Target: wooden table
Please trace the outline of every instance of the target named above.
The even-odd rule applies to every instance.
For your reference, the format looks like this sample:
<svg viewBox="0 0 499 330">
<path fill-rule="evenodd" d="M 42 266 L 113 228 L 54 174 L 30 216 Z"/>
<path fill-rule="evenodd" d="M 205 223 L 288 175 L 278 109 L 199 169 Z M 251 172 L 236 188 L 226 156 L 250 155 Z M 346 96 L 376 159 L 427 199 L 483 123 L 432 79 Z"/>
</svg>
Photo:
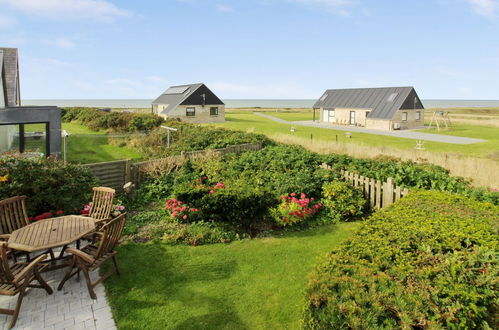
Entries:
<svg viewBox="0 0 499 330">
<path fill-rule="evenodd" d="M 19 229 L 12 232 L 8 242 L 8 247 L 11 248 L 28 252 L 32 252 L 51 249 L 57 247 L 68 245 L 73 242 L 79 239 L 95 230 L 95 221 L 93 218 L 74 215 L 70 215 L 60 217 L 41 220 Z"/>
</svg>

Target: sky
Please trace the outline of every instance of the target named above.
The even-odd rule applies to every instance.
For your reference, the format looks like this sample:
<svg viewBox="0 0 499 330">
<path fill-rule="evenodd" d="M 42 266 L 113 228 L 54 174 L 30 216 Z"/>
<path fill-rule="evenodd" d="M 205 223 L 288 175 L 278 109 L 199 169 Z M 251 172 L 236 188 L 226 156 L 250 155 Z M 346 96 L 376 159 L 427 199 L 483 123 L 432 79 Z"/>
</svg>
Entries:
<svg viewBox="0 0 499 330">
<path fill-rule="evenodd" d="M 22 99 L 151 99 L 159 95 L 170 85 L 203 82 L 223 99 L 318 99 L 325 89 L 396 86 L 414 86 L 422 99 L 499 99 L 499 0 L 140 0 L 0 0 L 0 47 L 18 47 L 20 56 L 21 93 Z"/>
</svg>

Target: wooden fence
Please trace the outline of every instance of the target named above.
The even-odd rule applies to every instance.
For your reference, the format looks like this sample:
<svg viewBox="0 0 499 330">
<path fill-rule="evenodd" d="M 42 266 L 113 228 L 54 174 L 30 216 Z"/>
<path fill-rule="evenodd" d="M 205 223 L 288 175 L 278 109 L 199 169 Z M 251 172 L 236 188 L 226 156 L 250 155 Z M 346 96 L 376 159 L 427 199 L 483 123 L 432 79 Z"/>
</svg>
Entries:
<svg viewBox="0 0 499 330">
<path fill-rule="evenodd" d="M 409 189 L 395 186 L 392 178 L 388 178 L 386 182 L 369 178 L 358 174 L 342 170 L 341 173 L 342 177 L 353 186 L 361 189 L 365 197 L 369 202 L 371 207 L 375 209 L 380 209 L 391 205 L 409 193 Z M 324 163 L 320 167 L 327 169 L 331 169 L 331 167 Z"/>
<path fill-rule="evenodd" d="M 356 173 L 355 174 L 347 171 L 342 171 L 341 173 L 345 180 L 354 186 L 359 188 L 363 191 L 364 195 L 369 201 L 372 208 L 379 209 L 390 206 L 395 202 L 406 196 L 409 192 L 408 188 L 403 188 L 394 185 L 392 178 L 388 178 L 386 182 L 381 182 L 381 181 L 362 176 Z"/>
<path fill-rule="evenodd" d="M 183 165 L 187 159 L 196 158 L 206 156 L 222 156 L 231 153 L 239 154 L 245 151 L 252 151 L 262 149 L 262 143 L 250 143 L 238 145 L 230 145 L 225 148 L 206 150 L 184 152 L 179 156 L 175 156 L 135 163 L 130 160 L 123 160 L 82 165 L 89 168 L 94 175 L 101 181 L 101 185 L 113 188 L 119 190 L 123 189 L 124 183 L 131 182 L 136 186 L 140 185 L 151 173 L 158 175 L 165 171 L 169 172 Z"/>
<path fill-rule="evenodd" d="M 120 160 L 116 161 L 89 164 L 82 165 L 89 168 L 92 173 L 101 181 L 100 184 L 104 186 L 113 188 L 119 190 L 121 190 L 124 184 L 129 181 L 130 161 L 128 160 Z"/>
</svg>

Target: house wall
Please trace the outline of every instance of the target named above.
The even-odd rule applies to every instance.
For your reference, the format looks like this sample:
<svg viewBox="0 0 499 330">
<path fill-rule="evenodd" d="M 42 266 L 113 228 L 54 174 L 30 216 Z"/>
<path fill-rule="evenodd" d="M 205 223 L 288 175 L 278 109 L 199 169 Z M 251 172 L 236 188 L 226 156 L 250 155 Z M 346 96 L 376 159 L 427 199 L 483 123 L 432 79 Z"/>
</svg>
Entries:
<svg viewBox="0 0 499 330">
<path fill-rule="evenodd" d="M 396 123 L 400 124 L 400 129 L 411 129 L 420 128 L 424 126 L 424 110 L 422 109 L 408 109 L 406 110 L 402 109 L 397 111 L 393 118 L 392 122 L 395 124 Z M 407 112 L 407 121 L 402 121 L 402 114 L 403 112 Z M 416 112 L 418 112 L 418 110 L 421 114 L 420 120 L 416 120 Z"/>
<path fill-rule="evenodd" d="M 208 104 L 203 107 L 199 105 L 181 105 L 172 110 L 167 115 L 160 112 L 158 114 L 166 119 L 179 119 L 185 122 L 194 123 L 208 123 L 225 122 L 225 105 L 210 105 Z M 195 107 L 195 117 L 186 117 L 186 109 L 189 107 Z M 214 116 L 210 115 L 210 107 L 218 107 L 218 115 Z M 166 108 L 167 105 L 163 105 L 159 104 L 157 110 Z"/>
<path fill-rule="evenodd" d="M 350 121 L 350 111 L 355 111 L 355 121 L 357 126 L 366 126 L 366 117 L 368 112 L 372 110 L 368 109 L 346 108 L 334 108 L 335 112 L 335 122 L 330 124 L 340 124 L 349 125 Z M 327 122 L 324 116 L 324 108 L 320 108 L 320 122 Z"/>
<path fill-rule="evenodd" d="M 349 125 L 350 121 L 350 111 L 355 111 L 356 115 L 356 125 L 372 129 L 389 130 L 393 130 L 394 124 L 399 124 L 401 129 L 412 129 L 419 128 L 424 126 L 424 109 L 410 109 L 404 110 L 404 109 L 397 111 L 392 120 L 376 119 L 367 118 L 367 113 L 372 110 L 368 109 L 342 108 L 335 108 L 335 122 L 330 124 L 336 124 Z M 324 116 L 324 108 L 319 108 L 320 116 L 320 122 L 327 122 Z M 402 121 L 402 113 L 407 111 L 407 121 Z M 420 120 L 416 120 L 416 112 L 419 111 L 421 115 Z"/>
</svg>

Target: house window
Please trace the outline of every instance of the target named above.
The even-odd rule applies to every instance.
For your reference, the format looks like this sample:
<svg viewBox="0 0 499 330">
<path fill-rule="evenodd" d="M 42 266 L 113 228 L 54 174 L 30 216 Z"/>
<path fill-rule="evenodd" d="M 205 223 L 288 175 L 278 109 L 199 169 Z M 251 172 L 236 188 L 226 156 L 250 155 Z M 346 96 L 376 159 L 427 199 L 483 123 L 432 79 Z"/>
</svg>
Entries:
<svg viewBox="0 0 499 330">
<path fill-rule="evenodd" d="M 421 120 L 421 111 L 416 111 L 416 120 L 419 120 L 417 121 Z"/>
<path fill-rule="evenodd" d="M 186 116 L 189 117 L 194 117 L 195 115 L 195 107 L 187 107 L 186 110 Z"/>
<path fill-rule="evenodd" d="M 210 107 L 210 115 L 213 116 L 218 116 L 218 107 Z"/>
<path fill-rule="evenodd" d="M 402 112 L 402 121 L 407 121 L 407 112 Z"/>
</svg>

